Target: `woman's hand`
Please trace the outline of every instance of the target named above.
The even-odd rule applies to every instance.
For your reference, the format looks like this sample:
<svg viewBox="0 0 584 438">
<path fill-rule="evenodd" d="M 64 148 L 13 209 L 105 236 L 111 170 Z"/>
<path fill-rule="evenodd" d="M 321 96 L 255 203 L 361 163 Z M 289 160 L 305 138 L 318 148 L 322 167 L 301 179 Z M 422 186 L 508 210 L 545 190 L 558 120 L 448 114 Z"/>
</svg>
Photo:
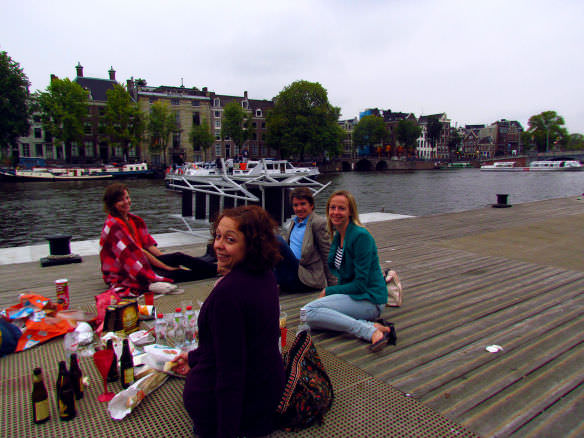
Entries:
<svg viewBox="0 0 584 438">
<path fill-rule="evenodd" d="M 182 376 L 186 376 L 190 370 L 190 367 L 188 363 L 188 352 L 184 352 L 173 358 L 172 362 L 176 364 L 173 366 L 172 371 L 177 374 Z"/>
</svg>

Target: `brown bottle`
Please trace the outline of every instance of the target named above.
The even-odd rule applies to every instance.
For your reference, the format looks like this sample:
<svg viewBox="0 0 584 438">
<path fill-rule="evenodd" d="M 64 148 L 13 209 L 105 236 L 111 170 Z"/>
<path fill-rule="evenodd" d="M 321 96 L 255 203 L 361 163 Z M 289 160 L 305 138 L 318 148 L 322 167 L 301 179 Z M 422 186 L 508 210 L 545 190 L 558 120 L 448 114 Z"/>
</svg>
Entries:
<svg viewBox="0 0 584 438">
<path fill-rule="evenodd" d="M 134 383 L 134 370 L 132 354 L 131 355 L 129 344 L 127 339 L 123 339 L 123 347 L 122 354 L 120 360 L 120 379 L 122 388 L 126 389 L 132 384 Z"/>
<path fill-rule="evenodd" d="M 83 375 L 78 363 L 77 354 L 73 353 L 70 358 L 70 365 L 69 372 L 71 379 L 76 400 L 80 400 L 84 395 Z"/>
<path fill-rule="evenodd" d="M 67 370 L 66 363 L 65 361 L 59 361 L 59 373 L 56 385 L 58 410 L 59 410 L 59 416 L 61 420 L 66 421 L 72 420 L 76 416 L 74 392 L 70 376 Z"/>
<path fill-rule="evenodd" d="M 114 349 L 113 344 L 113 340 L 109 339 L 106 344 L 108 349 L 112 350 L 113 354 L 113 360 L 110 369 L 108 373 L 107 381 L 110 382 L 114 382 L 118 380 L 118 373 L 117 356 Z"/>
<path fill-rule="evenodd" d="M 35 368 L 33 372 L 33 386 L 32 397 L 33 419 L 34 423 L 39 424 L 43 423 L 49 420 L 50 416 L 48 394 L 43 379 L 41 368 Z"/>
</svg>

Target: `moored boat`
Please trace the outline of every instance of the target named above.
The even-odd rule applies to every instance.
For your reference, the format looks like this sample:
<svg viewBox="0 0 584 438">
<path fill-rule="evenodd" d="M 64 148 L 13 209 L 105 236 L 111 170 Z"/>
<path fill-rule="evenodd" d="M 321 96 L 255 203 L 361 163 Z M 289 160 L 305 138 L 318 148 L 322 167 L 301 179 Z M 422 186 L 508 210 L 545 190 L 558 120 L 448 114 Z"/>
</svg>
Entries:
<svg viewBox="0 0 584 438">
<path fill-rule="evenodd" d="M 516 163 L 512 161 L 504 162 L 502 161 L 487 165 L 482 165 L 480 168 L 481 171 L 503 171 L 526 172 L 559 171 L 579 171 L 584 170 L 584 168 L 580 162 L 576 160 L 544 160 L 542 161 L 534 161 L 530 163 L 528 167 L 515 166 Z"/>
<path fill-rule="evenodd" d="M 0 170 L 1 175 L 9 179 L 25 181 L 27 180 L 58 181 L 68 181 L 91 180 L 112 178 L 112 175 L 101 172 L 96 172 L 91 169 L 77 168 L 48 168 L 36 167 L 31 169 L 6 169 Z"/>
<path fill-rule="evenodd" d="M 267 176 L 277 181 L 280 181 L 295 176 L 304 177 L 302 176 L 310 177 L 318 175 L 319 171 L 317 167 L 296 167 L 286 160 L 274 160 L 270 159 L 252 160 L 245 162 L 237 163 L 233 163 L 233 167 L 227 166 L 225 160 L 221 159 L 221 166 L 219 168 L 213 163 L 187 163 L 168 172 L 165 177 L 165 181 L 167 185 L 185 185 L 185 180 L 188 182 L 196 182 L 229 179 L 238 182 L 248 181 L 261 176 Z"/>
</svg>

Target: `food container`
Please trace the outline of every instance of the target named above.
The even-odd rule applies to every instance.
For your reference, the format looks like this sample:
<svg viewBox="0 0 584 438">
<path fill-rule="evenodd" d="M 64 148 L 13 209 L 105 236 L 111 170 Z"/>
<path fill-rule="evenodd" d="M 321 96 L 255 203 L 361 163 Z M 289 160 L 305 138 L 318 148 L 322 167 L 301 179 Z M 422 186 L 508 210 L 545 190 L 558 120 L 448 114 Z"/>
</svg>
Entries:
<svg viewBox="0 0 584 438">
<path fill-rule="evenodd" d="M 56 294 L 57 298 L 56 302 L 58 306 L 61 310 L 65 310 L 69 308 L 70 299 L 69 292 L 68 279 L 59 279 L 55 281 L 56 289 Z"/>
</svg>

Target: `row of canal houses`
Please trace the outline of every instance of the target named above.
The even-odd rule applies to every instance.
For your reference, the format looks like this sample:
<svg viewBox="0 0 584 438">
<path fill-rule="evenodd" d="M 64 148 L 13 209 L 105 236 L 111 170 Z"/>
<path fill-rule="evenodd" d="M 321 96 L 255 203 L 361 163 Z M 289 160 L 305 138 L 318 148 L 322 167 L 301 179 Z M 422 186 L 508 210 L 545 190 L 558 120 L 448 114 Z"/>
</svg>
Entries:
<svg viewBox="0 0 584 438">
<path fill-rule="evenodd" d="M 16 155 L 22 157 L 39 157 L 56 164 L 64 162 L 84 164 L 145 161 L 156 167 L 165 163 L 213 160 L 217 157 L 228 158 L 246 154 L 250 159 L 275 156 L 277 152 L 270 148 L 266 141 L 266 115 L 273 106 L 273 100 L 250 99 L 246 90 L 241 96 L 224 95 L 209 91 L 206 86 L 201 89 L 182 86 L 150 86 L 145 80 L 132 78 L 126 81 L 126 88 L 143 113 L 149 114 L 151 106 L 157 101 L 167 102 L 176 119 L 177 129 L 172 135 L 166 157 L 162 157 L 160 151 L 150 150 L 147 137 L 142 140 L 142 144 L 132 146 L 125 156 L 122 147 L 109 145 L 99 134 L 102 116 L 105 112 L 106 92 L 117 83 L 114 69 L 110 68 L 107 79 L 84 76 L 83 66 L 78 62 L 74 81 L 89 91 L 89 113 L 85 125 L 83 144 L 73 144 L 70 157 L 65 157 L 65 147 L 47 141 L 39 114 L 32 114 L 29 136 L 19 138 Z M 383 118 L 391 137 L 382 146 L 390 145 L 396 151 L 399 145 L 395 135 L 397 124 L 404 119 L 416 122 L 421 128 L 421 135 L 417 142 L 415 158 L 433 160 L 483 158 L 520 153 L 520 141 L 521 125 L 515 121 L 500 120 L 489 125 L 468 125 L 464 127 L 452 127 L 445 113 L 417 117 L 412 113 L 396 112 L 373 109 L 360 114 L 373 114 Z M 252 117 L 253 137 L 240 146 L 235 144 L 229 139 L 221 138 L 222 115 L 226 104 L 236 100 Z M 194 150 L 189 138 L 191 127 L 209 122 L 215 141 L 210 151 Z M 360 119 L 338 121 L 346 133 L 343 145 L 343 158 L 352 158 L 365 155 L 374 155 L 380 151 L 364 151 L 352 142 L 352 131 Z M 427 125 L 431 118 L 438 118 L 443 127 L 439 140 L 432 144 L 427 138 Z M 450 139 L 456 131 L 460 139 L 457 145 L 449 147 Z"/>
</svg>

